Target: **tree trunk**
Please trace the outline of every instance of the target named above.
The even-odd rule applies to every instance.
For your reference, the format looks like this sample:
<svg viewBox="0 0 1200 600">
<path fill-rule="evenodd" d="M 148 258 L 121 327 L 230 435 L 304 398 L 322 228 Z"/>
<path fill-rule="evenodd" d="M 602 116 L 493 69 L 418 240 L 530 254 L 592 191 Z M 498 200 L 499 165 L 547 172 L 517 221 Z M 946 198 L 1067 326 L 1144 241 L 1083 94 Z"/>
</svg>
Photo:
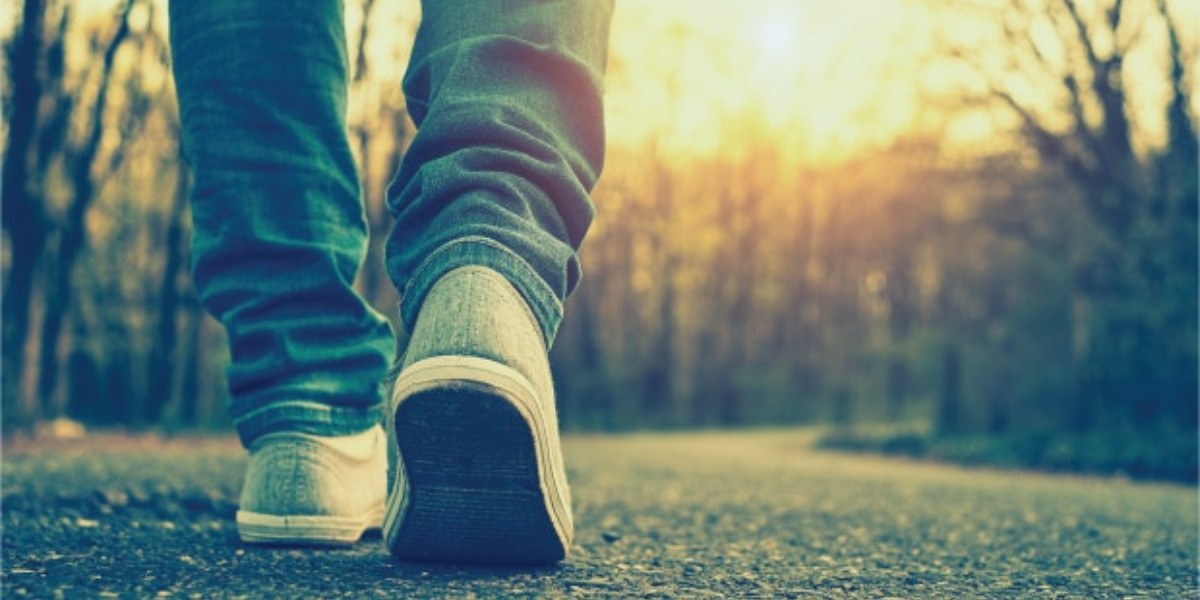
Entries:
<svg viewBox="0 0 1200 600">
<path fill-rule="evenodd" d="M 172 394 L 179 399 L 179 424 L 185 426 L 197 426 L 200 420 L 200 407 L 199 396 L 201 392 L 199 383 L 201 370 L 204 366 L 202 358 L 203 350 L 203 315 L 198 303 L 188 302 L 184 310 L 186 323 L 183 344 L 184 353 L 179 354 L 175 366 L 174 384 Z"/>
<path fill-rule="evenodd" d="M 180 299 L 178 281 L 186 253 L 184 235 L 186 213 L 190 186 L 187 169 L 180 167 L 177 174 L 177 187 L 170 214 L 164 243 L 166 254 L 160 288 L 157 311 L 158 319 L 155 336 L 148 359 L 148 396 L 142 417 L 148 423 L 156 423 L 162 415 L 163 409 L 172 398 L 174 366 L 176 356 L 178 307 Z"/>
<path fill-rule="evenodd" d="M 886 382 L 886 412 L 888 420 L 895 421 L 902 419 L 906 411 L 909 382 L 909 373 L 906 361 L 896 348 L 893 348 L 888 364 Z"/>
<path fill-rule="evenodd" d="M 613 409 L 606 362 L 598 335 L 598 325 L 601 320 L 597 318 L 592 290 L 580 290 L 574 301 L 575 319 L 577 323 L 577 355 L 579 363 L 575 367 L 575 372 L 586 376 L 586 385 L 581 399 L 584 403 L 576 413 L 591 416 L 599 414 L 603 418 L 599 421 L 611 428 Z M 590 281 L 595 290 L 603 289 L 603 281 L 593 276 Z"/>
<path fill-rule="evenodd" d="M 28 160 L 34 136 L 42 87 L 37 71 L 38 59 L 41 52 L 45 5 L 39 0 L 25 0 L 22 25 L 9 55 L 12 92 L 8 142 L 4 158 L 1 196 L 3 227 L 9 239 L 11 262 L 3 293 L 2 364 L 3 384 L 1 391 L 6 424 L 19 424 L 37 415 L 26 415 L 23 397 L 23 375 L 25 371 L 25 347 L 30 327 L 30 303 L 38 264 L 41 260 L 46 242 L 47 223 L 40 197 L 30 193 Z"/>
<path fill-rule="evenodd" d="M 642 391 L 648 414 L 654 419 L 669 419 L 673 416 L 674 398 L 674 391 L 672 383 L 672 370 L 675 362 L 673 349 L 675 333 L 675 301 L 674 286 L 671 280 L 672 268 L 667 268 L 662 274 L 660 297 L 657 309 L 657 321 L 654 336 L 644 360 L 643 383 Z"/>
<path fill-rule="evenodd" d="M 810 399 L 814 397 L 819 388 L 817 375 L 820 371 L 816 365 L 814 349 L 817 345 L 816 334 L 817 329 L 808 317 L 810 305 L 818 301 L 813 288 L 810 284 L 808 270 L 812 261 L 814 232 L 814 200 L 806 199 L 802 205 L 790 244 L 791 268 L 787 274 L 788 286 L 786 304 L 782 309 L 783 319 L 780 326 L 786 330 L 786 354 L 789 358 L 788 372 L 790 386 L 798 398 L 803 398 L 805 406 L 797 413 L 806 418 L 813 415 Z"/>
<path fill-rule="evenodd" d="M 886 281 L 889 332 L 891 344 L 886 385 L 886 415 L 891 420 L 901 419 L 906 412 L 909 389 L 909 370 L 903 349 L 913 325 L 916 300 L 915 285 L 912 279 L 911 268 L 906 257 L 899 256 L 905 249 L 896 248 Z"/>
<path fill-rule="evenodd" d="M 937 419 L 937 430 L 939 434 L 951 434 L 960 432 L 962 428 L 961 408 L 962 404 L 962 381 L 960 352 L 955 342 L 948 342 L 943 350 L 942 371 L 942 380 Z"/>
<path fill-rule="evenodd" d="M 129 32 L 129 14 L 135 0 L 129 0 L 122 10 L 117 30 L 107 47 L 103 57 L 101 78 L 92 109 L 90 133 L 72 166 L 71 178 L 74 195 L 61 227 L 54 264 L 50 270 L 46 287 L 46 310 L 42 325 L 39 365 L 38 395 L 45 416 L 52 416 L 55 410 L 54 394 L 57 387 L 59 366 L 58 347 L 67 310 L 71 296 L 71 274 L 75 263 L 86 242 L 85 217 L 93 199 L 95 186 L 91 173 L 99 148 L 103 132 L 103 117 L 114 60 L 117 51 Z"/>
<path fill-rule="evenodd" d="M 991 385 L 988 391 L 988 414 L 987 429 L 989 433 L 998 434 L 1007 432 L 1011 428 L 1012 420 L 1012 392 L 1013 370 L 1011 365 L 1013 352 L 1013 342 L 1006 337 L 993 352 L 991 363 Z"/>
<path fill-rule="evenodd" d="M 673 384 L 673 371 L 675 367 L 674 343 L 677 332 L 675 311 L 677 310 L 675 283 L 677 263 L 668 225 L 672 219 L 674 202 L 672 174 L 669 167 L 661 162 L 656 146 L 651 152 L 655 162 L 654 187 L 657 202 L 654 208 L 653 228 L 650 232 L 653 259 L 657 267 L 657 290 L 658 294 L 653 327 L 653 336 L 643 357 L 642 392 L 647 416 L 661 422 L 668 422 L 675 414 L 675 392 Z"/>
</svg>

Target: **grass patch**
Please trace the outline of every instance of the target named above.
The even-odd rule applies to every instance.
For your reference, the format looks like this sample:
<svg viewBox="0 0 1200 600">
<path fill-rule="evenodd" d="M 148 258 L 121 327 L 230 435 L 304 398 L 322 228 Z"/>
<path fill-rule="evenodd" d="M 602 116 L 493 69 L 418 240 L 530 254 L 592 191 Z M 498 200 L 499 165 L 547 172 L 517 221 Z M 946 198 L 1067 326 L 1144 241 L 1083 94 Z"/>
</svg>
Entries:
<svg viewBox="0 0 1200 600">
<path fill-rule="evenodd" d="M 1176 427 L 1163 427 L 1152 430 L 1121 429 L 1081 433 L 1041 432 L 1018 432 L 1002 434 L 971 434 L 939 435 L 926 428 L 900 426 L 896 427 L 855 427 L 831 431 L 818 441 L 818 447 L 831 450 L 872 453 L 935 460 L 957 464 L 1040 470 L 1044 471 L 1126 476 L 1135 479 L 1195 483 L 1198 479 L 1197 433 Z"/>
</svg>

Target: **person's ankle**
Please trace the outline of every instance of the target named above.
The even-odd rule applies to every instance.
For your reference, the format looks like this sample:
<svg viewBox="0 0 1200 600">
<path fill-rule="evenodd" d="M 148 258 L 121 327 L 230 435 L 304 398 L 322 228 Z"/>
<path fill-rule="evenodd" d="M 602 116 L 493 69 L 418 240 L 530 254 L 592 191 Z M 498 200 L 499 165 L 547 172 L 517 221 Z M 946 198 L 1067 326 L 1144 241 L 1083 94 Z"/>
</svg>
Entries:
<svg viewBox="0 0 1200 600">
<path fill-rule="evenodd" d="M 319 435 L 301 432 L 285 431 L 269 433 L 261 436 L 251 443 L 248 452 L 253 454 L 268 446 L 279 444 L 287 444 L 302 443 L 306 441 L 320 444 L 352 460 L 366 461 L 373 457 L 376 452 L 380 427 L 377 425 L 363 431 L 338 435 Z"/>
<path fill-rule="evenodd" d="M 528 377 L 539 371 L 547 356 L 547 350 L 537 321 L 526 300 L 512 283 L 495 270 L 481 266 L 467 266 L 450 271 L 437 281 L 426 296 L 418 313 L 403 360 L 403 367 L 429 357 L 451 355 L 474 356 L 496 361 L 516 369 Z"/>
</svg>

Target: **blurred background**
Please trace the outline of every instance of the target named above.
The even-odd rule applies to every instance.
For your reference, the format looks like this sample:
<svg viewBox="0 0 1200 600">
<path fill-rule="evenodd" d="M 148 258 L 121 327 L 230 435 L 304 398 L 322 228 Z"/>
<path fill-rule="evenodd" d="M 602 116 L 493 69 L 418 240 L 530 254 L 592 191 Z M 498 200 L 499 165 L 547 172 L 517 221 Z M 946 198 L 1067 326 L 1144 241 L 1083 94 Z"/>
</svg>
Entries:
<svg viewBox="0 0 1200 600">
<path fill-rule="evenodd" d="M 605 173 L 595 194 L 598 217 L 583 252 L 585 282 L 571 301 L 553 356 L 564 426 L 577 431 L 822 424 L 825 445 L 978 462 L 1195 481 L 1197 459 L 1197 69 L 1199 0 L 738 0 L 618 2 L 607 79 L 609 150 Z M 223 333 L 199 308 L 188 275 L 188 169 L 181 160 L 163 2 L 159 0 L 26 0 L 0 5 L 5 58 L 3 144 L 3 425 L 14 433 L 60 417 L 90 425 L 162 429 L 226 428 Z M 394 317 L 396 296 L 382 269 L 381 242 L 390 225 L 383 203 L 384 188 L 414 132 L 399 87 L 420 12 L 415 0 L 346 0 L 352 74 L 350 137 L 357 154 L 374 241 L 358 286 L 380 310 Z"/>
</svg>

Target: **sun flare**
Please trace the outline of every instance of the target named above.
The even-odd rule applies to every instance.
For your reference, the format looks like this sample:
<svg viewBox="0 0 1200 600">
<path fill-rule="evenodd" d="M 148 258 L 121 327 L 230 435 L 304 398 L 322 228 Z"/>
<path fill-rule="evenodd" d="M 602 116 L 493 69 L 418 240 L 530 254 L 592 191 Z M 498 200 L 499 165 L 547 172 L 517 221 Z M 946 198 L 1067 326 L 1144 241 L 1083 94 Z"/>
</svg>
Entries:
<svg viewBox="0 0 1200 600">
<path fill-rule="evenodd" d="M 785 21 L 771 20 L 760 24 L 757 30 L 757 42 L 762 55 L 767 56 L 789 55 L 795 52 L 796 33 Z"/>
<path fill-rule="evenodd" d="M 903 15 L 903 4 L 884 0 L 859 0 L 847 4 L 773 0 L 749 0 L 743 2 L 660 0 L 653 2 L 619 4 L 613 26 L 612 69 L 608 77 L 609 129 L 614 144 L 642 144 L 647 138 L 685 153 L 712 153 L 727 147 L 728 129 L 744 131 L 748 123 L 779 139 L 788 151 L 814 156 L 843 155 L 908 125 L 913 119 L 912 89 L 899 89 L 879 74 L 886 66 L 921 50 L 917 46 L 894 43 L 900 29 L 894 22 Z"/>
</svg>

